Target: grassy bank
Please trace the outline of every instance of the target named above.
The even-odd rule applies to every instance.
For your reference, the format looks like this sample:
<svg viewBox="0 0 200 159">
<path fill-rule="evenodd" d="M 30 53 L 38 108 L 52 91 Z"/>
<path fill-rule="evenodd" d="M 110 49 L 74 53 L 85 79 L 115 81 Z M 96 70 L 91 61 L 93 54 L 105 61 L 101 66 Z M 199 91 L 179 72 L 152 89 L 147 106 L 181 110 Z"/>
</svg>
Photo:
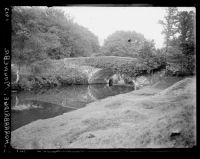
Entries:
<svg viewBox="0 0 200 159">
<path fill-rule="evenodd" d="M 167 78 L 154 85 L 135 91 L 129 93 L 107 98 L 90 104 L 86 107 L 65 114 L 51 119 L 39 120 L 15 130 L 11 135 L 11 144 L 13 148 L 22 149 L 40 149 L 81 148 L 184 148 L 196 146 L 196 111 L 196 104 L 195 100 L 196 92 L 196 82 L 195 78 L 187 78 L 180 81 L 174 78 Z"/>
</svg>

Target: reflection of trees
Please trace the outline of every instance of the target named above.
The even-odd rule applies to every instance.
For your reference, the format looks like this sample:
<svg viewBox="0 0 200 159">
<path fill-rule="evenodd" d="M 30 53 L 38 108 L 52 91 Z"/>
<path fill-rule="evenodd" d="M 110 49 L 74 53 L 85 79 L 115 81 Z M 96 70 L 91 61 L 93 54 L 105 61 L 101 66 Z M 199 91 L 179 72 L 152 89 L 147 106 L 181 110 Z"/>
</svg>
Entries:
<svg viewBox="0 0 200 159">
<path fill-rule="evenodd" d="M 17 111 L 12 109 L 12 128 L 13 130 L 17 128 L 39 119 L 44 119 L 54 117 L 60 115 L 69 111 L 83 107 L 87 104 L 98 99 L 101 99 L 112 95 L 116 95 L 120 93 L 125 93 L 131 91 L 131 87 L 119 86 L 113 86 L 109 87 L 108 85 L 104 84 L 96 84 L 94 85 L 80 85 L 72 86 L 61 88 L 57 88 L 46 90 L 39 90 L 38 93 L 34 92 L 28 92 L 24 91 L 16 93 L 12 93 L 12 107 L 21 105 L 29 109 L 21 109 L 21 111 Z M 40 110 L 39 107 L 34 106 L 40 106 Z"/>
<path fill-rule="evenodd" d="M 90 93 L 93 97 L 93 98 L 97 99 L 101 99 L 106 97 L 107 96 L 112 93 L 111 88 L 112 87 L 110 87 L 105 84 L 96 84 L 94 85 L 89 85 L 89 89 Z"/>
<path fill-rule="evenodd" d="M 85 104 L 86 104 L 95 100 L 89 93 L 90 93 L 88 90 L 88 85 L 73 85 L 75 86 L 70 86 L 66 87 L 49 89 L 42 89 L 32 92 L 25 92 L 27 91 L 19 92 L 17 95 L 20 101 L 29 101 L 33 100 L 35 101 L 46 102 L 54 104 L 68 107 L 72 107 L 79 108 L 85 106 Z M 14 105 L 15 99 L 13 99 L 13 104 L 11 105 Z M 15 95 L 13 94 L 13 96 L 17 96 Z"/>
<path fill-rule="evenodd" d="M 132 87 L 126 86 L 122 86 L 116 85 L 110 86 L 106 84 L 102 85 L 104 84 L 99 84 L 97 85 L 90 85 L 89 88 L 90 91 L 94 98 L 95 97 L 97 99 L 107 98 L 105 97 L 116 95 L 122 93 L 126 93 L 135 89 Z"/>
<path fill-rule="evenodd" d="M 22 104 L 27 104 L 27 102 L 34 101 L 38 101 L 38 103 L 46 103 L 58 105 L 65 107 L 74 108 L 80 108 L 84 106 L 88 103 L 95 101 L 95 100 L 104 98 L 111 95 L 116 95 L 121 93 L 125 93 L 129 91 L 134 90 L 130 87 L 120 86 L 112 86 L 110 87 L 106 84 L 96 84 L 94 85 L 75 85 L 66 87 L 49 89 L 44 89 L 38 90 L 38 94 L 35 90 L 35 92 L 27 92 L 23 91 L 15 94 L 12 94 L 12 106 L 14 106 L 24 103 Z"/>
</svg>

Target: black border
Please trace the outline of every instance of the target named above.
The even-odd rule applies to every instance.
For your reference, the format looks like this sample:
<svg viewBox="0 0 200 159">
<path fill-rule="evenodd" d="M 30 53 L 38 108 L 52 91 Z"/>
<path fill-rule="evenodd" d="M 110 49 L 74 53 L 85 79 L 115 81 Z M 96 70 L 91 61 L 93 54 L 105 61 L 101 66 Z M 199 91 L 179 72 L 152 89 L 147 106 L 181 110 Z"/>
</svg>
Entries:
<svg viewBox="0 0 200 159">
<path fill-rule="evenodd" d="M 11 83 L 10 85 L 11 77 L 11 54 L 10 50 L 11 46 L 10 40 L 11 42 L 11 22 L 10 18 L 11 14 L 11 8 L 10 6 L 6 6 L 1 9 L 1 13 L 3 13 L 1 20 L 2 20 L 2 24 L 4 28 L 1 30 L 3 30 L 3 34 L 1 38 L 3 38 L 1 41 L 2 44 L 3 42 L 3 48 L 2 46 L 1 52 L 3 56 L 1 58 L 3 66 L 2 68 L 3 80 L 3 89 L 2 96 L 0 97 L 3 97 L 2 104 L 3 111 L 2 109 L 3 116 L 2 120 L 0 120 L 4 122 L 1 124 L 3 127 L 3 142 L 4 152 L 6 149 L 8 153 L 10 151 L 9 144 L 7 144 L 7 141 L 11 142 L 10 141 L 11 125 L 10 120 L 11 113 L 10 108 L 11 102 L 10 97 L 11 99 L 11 87 L 10 89 Z M 4 125 L 4 124 L 8 124 L 9 125 Z"/>
<path fill-rule="evenodd" d="M 19 5 L 26 6 L 50 6 L 48 7 L 55 6 L 72 6 L 76 5 L 83 6 L 106 6 L 131 6 L 129 5 L 136 6 L 144 6 L 142 7 L 151 6 L 157 7 L 164 6 L 178 6 L 182 7 L 197 6 L 197 0 L 191 0 L 187 1 L 181 0 L 166 1 L 162 0 L 94 0 L 59 0 L 55 1 L 45 0 L 33 0 L 35 1 L 27 0 L 8 0 L 10 1 L 4 0 L 4 4 L 12 6 L 21 6 Z"/>
<path fill-rule="evenodd" d="M 154 149 L 149 148 L 147 149 L 121 149 L 123 148 L 115 149 L 55 149 L 33 150 L 18 150 L 14 149 L 8 144 L 5 145 L 5 140 L 6 132 L 4 131 L 5 127 L 4 125 L 5 113 L 4 107 L 6 102 L 5 98 L 11 98 L 11 88 L 7 87 L 11 80 L 11 42 L 11 12 L 12 6 L 50 6 L 48 7 L 55 6 L 90 6 L 117 7 L 128 7 L 132 6 L 141 7 L 167 7 L 172 6 L 177 7 L 175 6 L 182 7 L 196 7 L 196 11 L 198 7 L 198 3 L 191 0 L 186 2 L 187 1 L 180 1 L 182 0 L 169 2 L 159 1 L 160 2 L 151 0 L 147 1 L 141 0 L 129 2 L 125 4 L 126 0 L 120 1 L 114 3 L 109 1 L 103 1 L 94 3 L 94 1 L 89 0 L 81 4 L 80 1 L 74 0 L 70 4 L 70 0 L 62 2 L 55 1 L 50 3 L 46 0 L 34 1 L 17 0 L 13 0 L 4 2 L 1 6 L 1 24 L 3 27 L 2 32 L 3 30 L 1 45 L 3 41 L 3 46 L 1 51 L 1 55 L 3 55 L 1 59 L 3 64 L 2 70 L 3 74 L 3 93 L 1 97 L 3 97 L 2 103 L 3 109 L 1 112 L 3 113 L 3 118 L 1 118 L 3 129 L 3 152 L 8 154 L 13 153 L 31 153 L 31 154 L 36 152 L 40 153 L 53 152 L 53 153 L 60 152 L 197 152 L 200 146 L 196 146 L 192 148 L 180 148 L 174 149 L 170 148 Z M 12 101 L 8 100 L 8 104 L 10 105 Z M 199 138 L 197 133 L 197 144 Z M 10 59 L 5 60 L 5 59 L 10 57 Z M 197 71 L 198 73 L 198 68 L 196 64 Z M 4 68 L 7 67 L 8 71 Z M 8 63 L 10 64 L 5 64 L 5 62 Z M 8 110 L 10 113 L 10 108 Z M 10 135 L 9 138 L 10 141 Z M 198 77 L 197 80 L 198 82 Z"/>
</svg>

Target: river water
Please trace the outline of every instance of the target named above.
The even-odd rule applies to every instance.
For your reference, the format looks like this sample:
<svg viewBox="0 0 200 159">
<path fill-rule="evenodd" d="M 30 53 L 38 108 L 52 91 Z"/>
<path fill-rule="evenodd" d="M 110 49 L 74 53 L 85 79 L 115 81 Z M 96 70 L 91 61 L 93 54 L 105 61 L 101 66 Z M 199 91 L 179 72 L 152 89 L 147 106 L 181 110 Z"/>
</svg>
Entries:
<svg viewBox="0 0 200 159">
<path fill-rule="evenodd" d="M 134 88 L 129 86 L 120 86 L 118 85 L 110 86 L 102 84 L 95 85 L 75 85 L 64 87 L 59 87 L 48 89 L 41 89 L 30 92 L 31 91 L 12 92 L 11 109 L 11 131 L 15 130 L 25 125 L 37 120 L 51 118 L 86 106 L 86 104 L 111 96 L 118 95 L 116 94 L 126 93 L 134 90 Z"/>
</svg>

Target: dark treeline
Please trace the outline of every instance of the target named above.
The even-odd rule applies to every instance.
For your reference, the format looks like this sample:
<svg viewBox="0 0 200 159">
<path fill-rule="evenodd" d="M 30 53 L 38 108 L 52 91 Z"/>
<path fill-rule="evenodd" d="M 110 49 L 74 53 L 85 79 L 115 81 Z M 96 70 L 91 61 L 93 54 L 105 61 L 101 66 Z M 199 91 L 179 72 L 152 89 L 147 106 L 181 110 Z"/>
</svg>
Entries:
<svg viewBox="0 0 200 159">
<path fill-rule="evenodd" d="M 144 67 L 144 70 L 151 70 L 160 66 L 166 66 L 166 70 L 170 73 L 175 74 L 194 74 L 195 68 L 195 33 L 194 35 L 195 27 L 195 13 L 192 11 L 189 12 L 185 11 L 178 11 L 177 8 L 172 7 L 166 8 L 166 15 L 163 20 L 158 21 L 163 27 L 163 33 L 165 36 L 165 47 L 157 50 L 155 47 L 154 41 L 147 40 L 143 35 L 134 31 L 118 31 L 110 35 L 104 42 L 103 46 L 100 49 L 98 38 L 86 28 L 74 23 L 71 17 L 60 10 L 54 8 L 28 7 L 14 7 L 12 11 L 12 62 L 19 65 L 24 65 L 45 59 L 60 59 L 70 57 L 108 56 L 116 56 L 137 58 Z"/>
<path fill-rule="evenodd" d="M 20 65 L 29 64 L 33 62 L 45 59 L 60 59 L 70 57 L 89 56 L 94 53 L 98 52 L 99 48 L 98 38 L 91 32 L 87 29 L 73 22 L 72 18 L 60 10 L 54 8 L 30 7 L 14 7 L 12 11 L 12 62 Z"/>
<path fill-rule="evenodd" d="M 167 64 L 167 70 L 171 71 L 172 73 L 175 72 L 176 74 L 185 75 L 191 75 L 195 73 L 195 57 L 196 59 L 195 50 L 196 45 L 195 30 L 196 14 L 192 11 L 189 12 L 185 11 L 178 11 L 176 7 L 170 7 L 166 9 L 166 14 L 163 20 L 158 21 L 163 27 L 163 32 L 162 32 L 165 36 L 165 43 L 166 47 L 161 50 L 165 55 L 165 59 Z"/>
</svg>

